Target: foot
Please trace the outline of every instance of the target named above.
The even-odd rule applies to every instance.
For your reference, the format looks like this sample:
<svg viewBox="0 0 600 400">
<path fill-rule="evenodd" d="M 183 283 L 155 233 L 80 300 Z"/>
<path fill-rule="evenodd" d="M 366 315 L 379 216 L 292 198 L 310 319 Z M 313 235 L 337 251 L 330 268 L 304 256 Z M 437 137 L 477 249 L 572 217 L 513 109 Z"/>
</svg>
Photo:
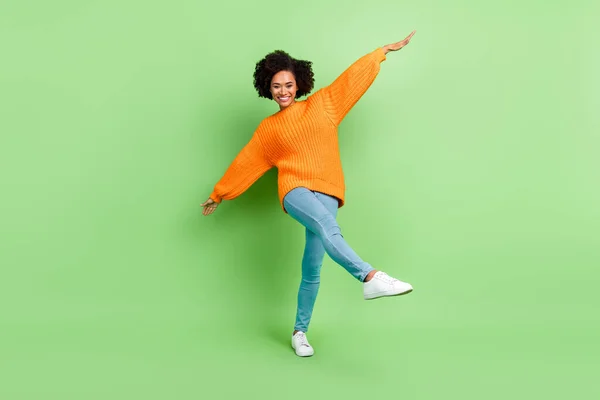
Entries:
<svg viewBox="0 0 600 400">
<path fill-rule="evenodd" d="M 303 357 L 308 357 L 314 355 L 314 350 L 309 343 L 304 332 L 299 331 L 292 336 L 292 346 L 298 356 Z"/>
<path fill-rule="evenodd" d="M 406 294 L 411 292 L 413 288 L 410 284 L 394 278 L 381 271 L 377 271 L 373 276 L 372 279 L 367 282 L 363 283 L 363 289 L 364 299 L 368 300 L 386 296 L 394 296 Z"/>
</svg>

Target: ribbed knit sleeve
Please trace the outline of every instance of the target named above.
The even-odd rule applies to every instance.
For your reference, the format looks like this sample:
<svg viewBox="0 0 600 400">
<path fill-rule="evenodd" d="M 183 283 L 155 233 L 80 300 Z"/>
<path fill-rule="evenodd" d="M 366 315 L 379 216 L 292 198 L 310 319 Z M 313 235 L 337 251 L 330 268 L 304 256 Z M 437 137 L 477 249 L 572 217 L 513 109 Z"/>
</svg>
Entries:
<svg viewBox="0 0 600 400">
<path fill-rule="evenodd" d="M 231 200 L 239 196 L 244 192 L 273 166 L 266 157 L 264 150 L 259 137 L 260 126 L 250 140 L 242 149 L 234 159 L 223 176 L 216 184 L 210 198 L 219 203 L 223 200 Z"/>
<path fill-rule="evenodd" d="M 321 90 L 323 98 L 325 111 L 336 126 L 340 124 L 343 119 L 350 110 L 363 95 L 371 85 L 376 77 L 380 70 L 380 63 L 387 58 L 382 48 L 377 48 L 376 50 L 362 57 L 355 62 L 347 69 L 332 83 Z"/>
</svg>

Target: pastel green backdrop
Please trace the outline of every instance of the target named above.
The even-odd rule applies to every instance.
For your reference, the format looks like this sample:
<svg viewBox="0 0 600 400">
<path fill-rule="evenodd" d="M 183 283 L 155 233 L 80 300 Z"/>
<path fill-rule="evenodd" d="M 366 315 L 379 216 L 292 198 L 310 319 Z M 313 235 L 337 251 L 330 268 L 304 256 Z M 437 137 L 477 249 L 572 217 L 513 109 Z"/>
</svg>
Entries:
<svg viewBox="0 0 600 400">
<path fill-rule="evenodd" d="M 598 267 L 600 263 L 599 106 L 598 5 L 590 0 L 565 2 L 387 1 L 220 2 L 111 0 L 3 3 L 0 18 L 2 61 L 0 68 L 2 214 L 0 249 L 0 399 L 187 399 L 464 398 L 594 398 L 599 392 L 593 381 L 598 365 Z M 338 216 L 345 237 L 364 259 L 415 286 L 410 296 L 364 302 L 360 285 L 327 257 L 310 334 L 316 353 L 311 359 L 296 358 L 290 347 L 304 236 L 303 228 L 279 210 L 275 170 L 270 171 L 237 200 L 224 203 L 213 216 L 202 218 L 200 205 L 262 118 L 276 111 L 275 103 L 258 98 L 252 86 L 253 65 L 268 52 L 279 48 L 314 63 L 317 89 L 329 83 L 357 58 L 381 45 L 402 39 L 415 28 L 417 32 L 408 48 L 388 56 L 376 81 L 340 126 L 340 146 L 347 184 L 347 203 Z"/>
</svg>

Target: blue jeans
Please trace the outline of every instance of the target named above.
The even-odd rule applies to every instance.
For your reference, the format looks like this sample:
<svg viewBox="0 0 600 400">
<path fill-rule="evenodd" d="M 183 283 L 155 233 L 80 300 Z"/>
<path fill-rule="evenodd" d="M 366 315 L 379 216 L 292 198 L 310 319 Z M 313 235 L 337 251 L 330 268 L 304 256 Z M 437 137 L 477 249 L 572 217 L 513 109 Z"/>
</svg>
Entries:
<svg viewBox="0 0 600 400">
<path fill-rule="evenodd" d="M 333 260 L 344 268 L 361 283 L 374 268 L 358 256 L 347 243 L 341 234 L 341 230 L 336 220 L 338 205 L 338 199 L 322 193 L 312 191 L 303 187 L 298 187 L 289 192 L 284 198 L 284 206 L 289 215 L 296 220 L 306 228 L 306 243 L 302 263 L 302 278 L 298 294 L 298 306 L 294 330 L 307 332 L 320 284 L 320 273 L 325 253 L 329 255 Z"/>
</svg>

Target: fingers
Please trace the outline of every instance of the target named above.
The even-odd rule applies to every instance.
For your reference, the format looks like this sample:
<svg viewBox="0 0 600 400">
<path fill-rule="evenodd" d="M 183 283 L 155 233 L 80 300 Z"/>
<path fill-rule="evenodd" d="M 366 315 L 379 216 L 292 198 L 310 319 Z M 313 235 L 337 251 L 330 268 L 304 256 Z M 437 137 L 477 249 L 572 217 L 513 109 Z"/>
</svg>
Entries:
<svg viewBox="0 0 600 400">
<path fill-rule="evenodd" d="M 203 215 L 206 216 L 211 214 L 216 210 L 217 206 L 215 205 L 207 205 L 209 206 L 205 206 L 203 210 Z"/>
<path fill-rule="evenodd" d="M 407 45 L 412 37 L 416 32 L 416 30 L 413 30 L 406 38 L 400 41 L 386 46 L 389 51 L 397 51 L 401 49 Z"/>
<path fill-rule="evenodd" d="M 400 43 L 402 47 L 409 43 L 410 39 L 413 37 L 416 32 L 416 30 L 413 30 L 405 39 L 399 42 L 399 45 Z"/>
</svg>

